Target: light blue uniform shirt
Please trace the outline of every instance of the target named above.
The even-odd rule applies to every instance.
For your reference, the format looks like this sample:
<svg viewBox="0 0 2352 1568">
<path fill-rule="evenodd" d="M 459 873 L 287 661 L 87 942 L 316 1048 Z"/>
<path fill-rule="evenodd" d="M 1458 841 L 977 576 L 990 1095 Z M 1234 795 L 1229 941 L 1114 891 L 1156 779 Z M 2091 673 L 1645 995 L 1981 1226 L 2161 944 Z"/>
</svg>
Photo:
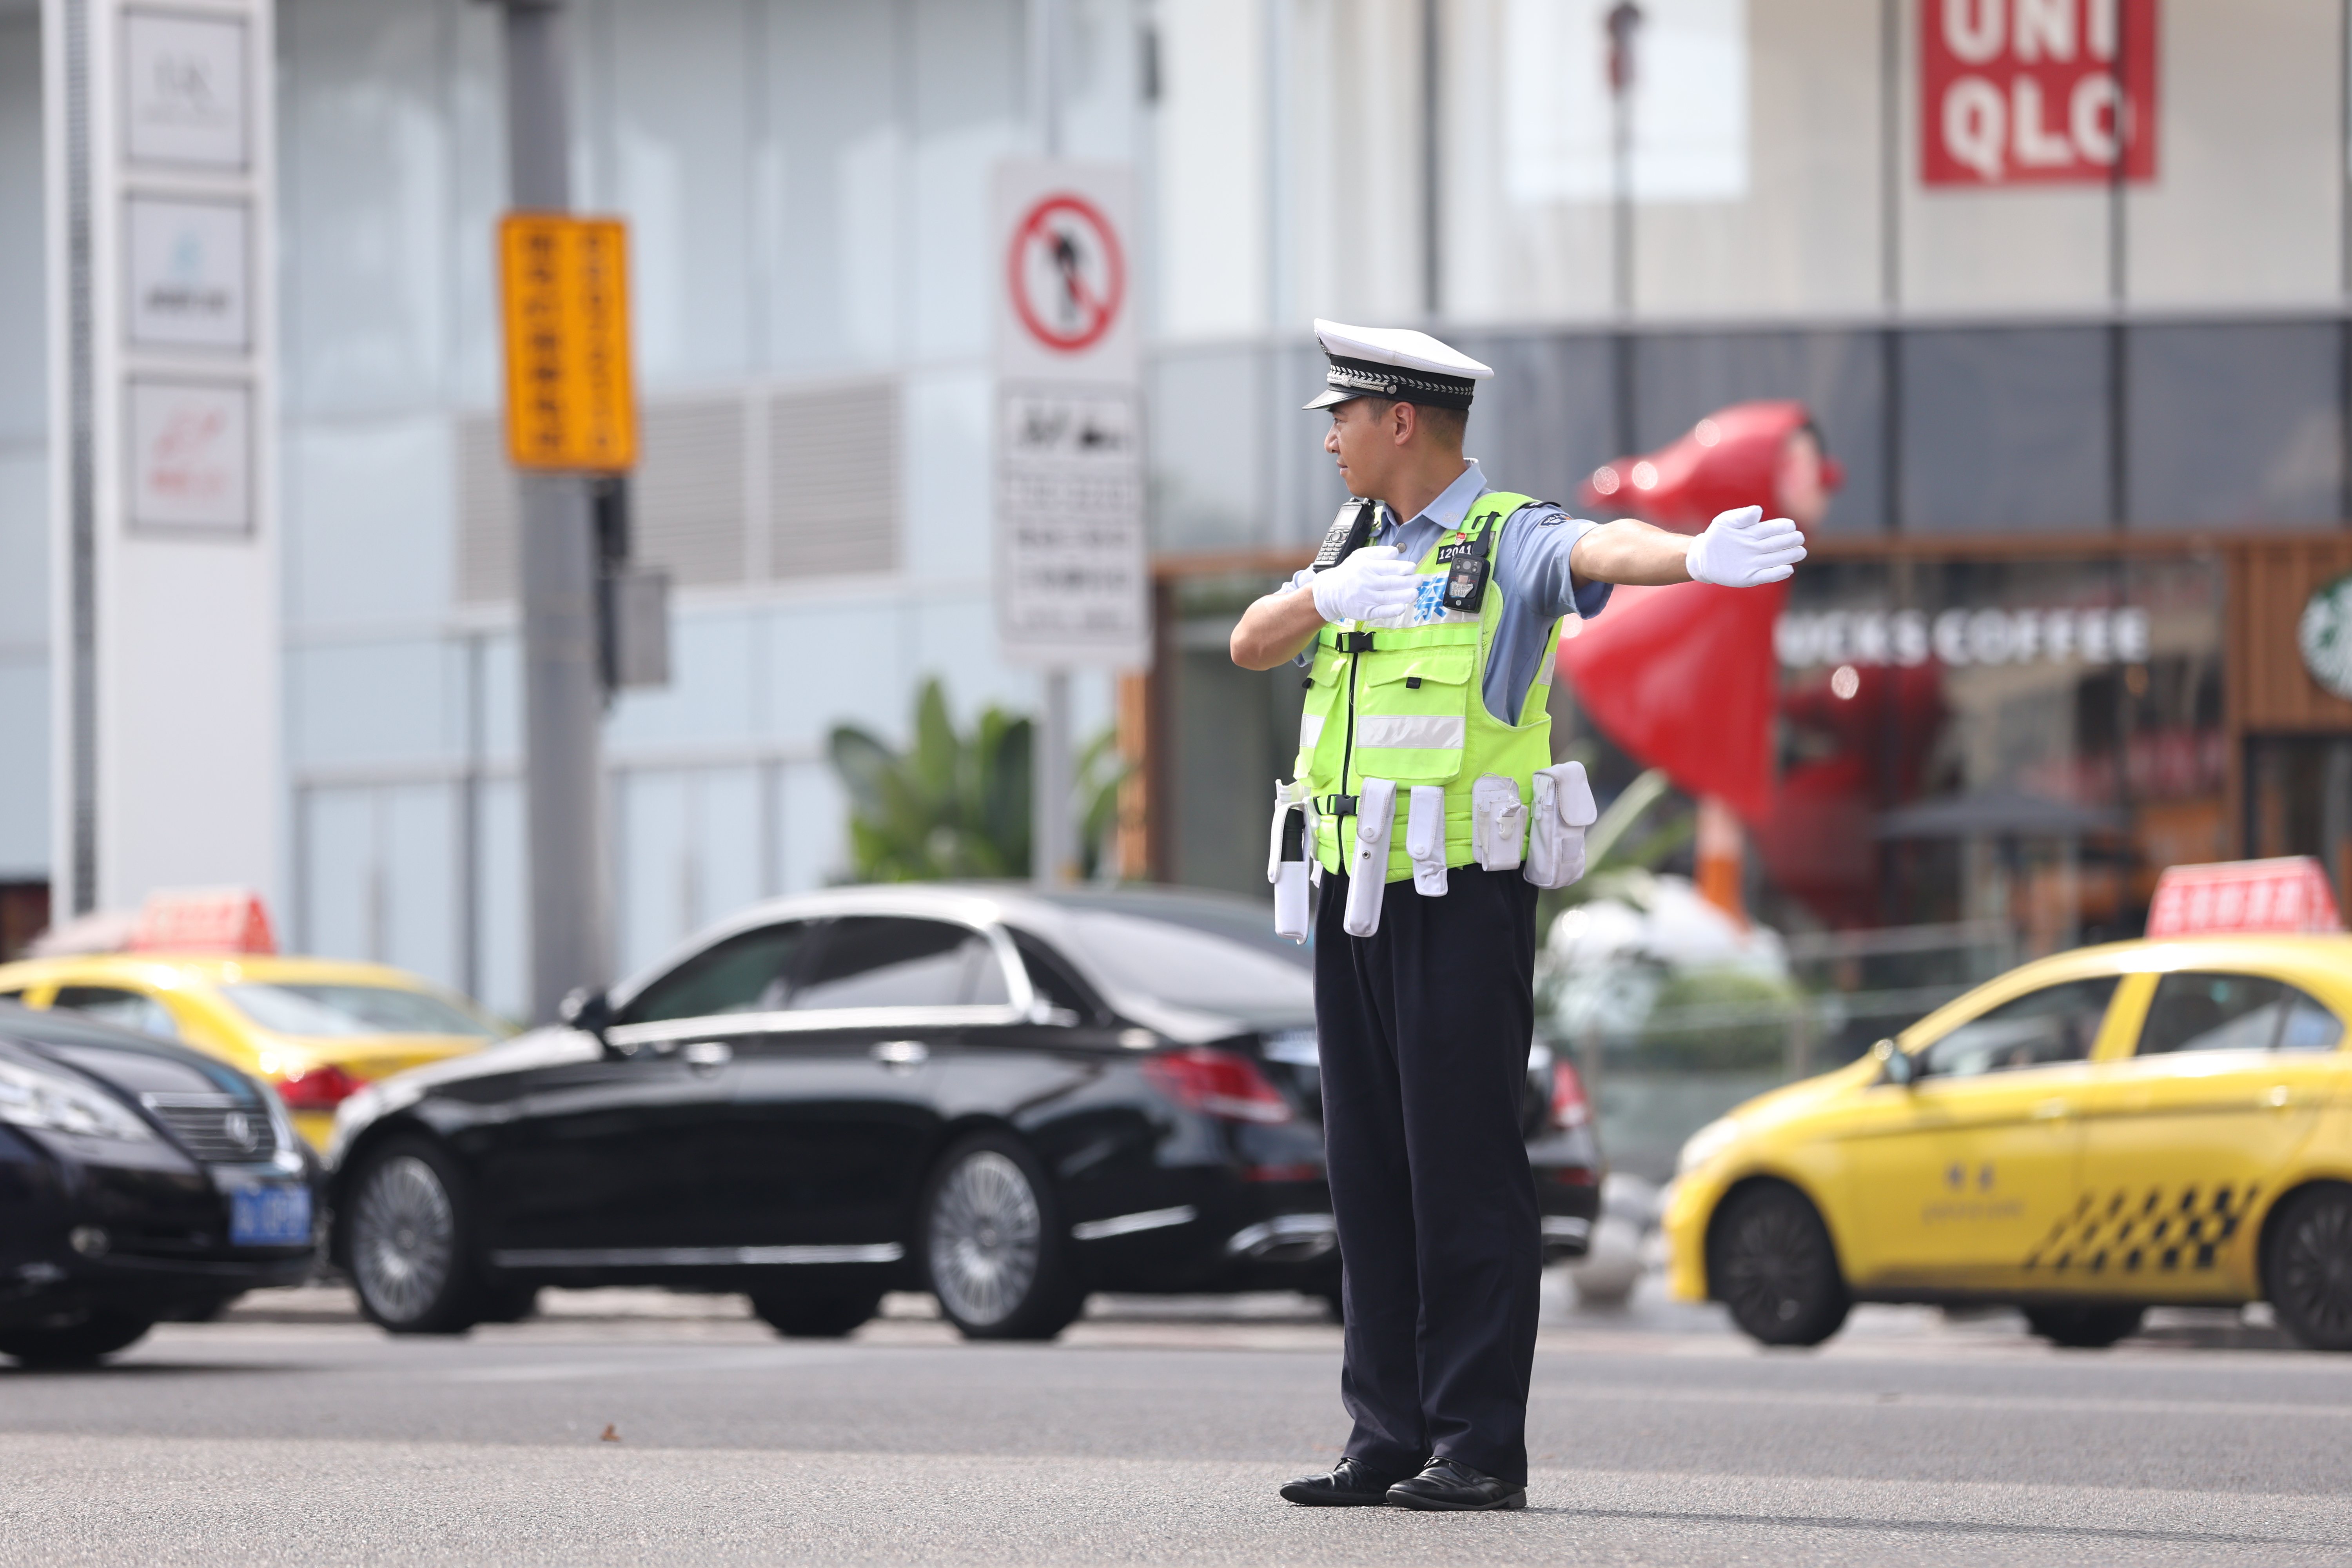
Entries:
<svg viewBox="0 0 2352 1568">
<path fill-rule="evenodd" d="M 1597 523 L 1570 517 L 1555 504 L 1538 503 L 1525 508 L 1503 532 L 1496 550 L 1491 582 L 1505 596 L 1482 686 L 1482 697 L 1491 714 L 1505 723 L 1515 723 L 1542 661 L 1557 656 L 1549 635 L 1553 622 L 1571 610 L 1587 618 L 1599 615 L 1612 592 L 1611 584 L 1588 582 L 1580 590 L 1573 585 L 1570 559 L 1576 542 Z M 1395 547 L 1406 560 L 1419 563 L 1443 533 L 1457 527 L 1488 487 L 1475 460 L 1412 520 L 1400 524 L 1384 502 L 1370 542 Z M 1311 665 L 1312 645 L 1294 662 Z"/>
</svg>

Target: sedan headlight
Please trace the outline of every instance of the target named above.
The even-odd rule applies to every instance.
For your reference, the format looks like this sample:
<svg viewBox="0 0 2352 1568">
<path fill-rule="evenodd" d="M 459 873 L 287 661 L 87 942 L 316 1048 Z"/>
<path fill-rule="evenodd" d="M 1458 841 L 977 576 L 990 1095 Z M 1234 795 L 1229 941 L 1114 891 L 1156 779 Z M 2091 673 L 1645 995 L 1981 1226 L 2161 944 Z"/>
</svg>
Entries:
<svg viewBox="0 0 2352 1568">
<path fill-rule="evenodd" d="M 1684 1144 L 1677 1162 L 1677 1175 L 1686 1174 L 1705 1165 L 1725 1152 L 1739 1136 L 1738 1123 L 1731 1118 L 1723 1118 L 1703 1127 Z"/>
<path fill-rule="evenodd" d="M 123 1142 L 152 1141 L 154 1134 L 145 1122 L 103 1091 L 76 1080 L 0 1060 L 0 1121 L 19 1126 Z"/>
</svg>

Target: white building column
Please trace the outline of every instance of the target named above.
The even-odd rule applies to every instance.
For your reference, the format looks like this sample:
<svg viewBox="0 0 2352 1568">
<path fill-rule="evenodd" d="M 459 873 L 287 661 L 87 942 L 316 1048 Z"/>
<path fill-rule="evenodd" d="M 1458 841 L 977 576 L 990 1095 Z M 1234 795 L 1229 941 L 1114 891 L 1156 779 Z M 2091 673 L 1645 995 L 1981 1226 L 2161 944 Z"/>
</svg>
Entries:
<svg viewBox="0 0 2352 1568">
<path fill-rule="evenodd" d="M 115 0 L 43 0 L 50 324 L 54 906 L 59 920 L 96 908 L 134 907 L 154 887 L 238 884 L 280 893 L 279 627 L 274 378 L 272 7 L 254 0 L 174 0 L 168 9 Z"/>
</svg>

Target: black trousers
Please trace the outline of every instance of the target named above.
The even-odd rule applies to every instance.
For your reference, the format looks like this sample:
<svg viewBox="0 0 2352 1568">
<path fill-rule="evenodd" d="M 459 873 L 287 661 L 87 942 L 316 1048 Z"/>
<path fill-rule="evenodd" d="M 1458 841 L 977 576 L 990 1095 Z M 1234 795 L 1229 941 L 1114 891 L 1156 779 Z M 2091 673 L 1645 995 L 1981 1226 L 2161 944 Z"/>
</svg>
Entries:
<svg viewBox="0 0 2352 1568">
<path fill-rule="evenodd" d="M 1408 879 L 1387 884 L 1379 930 L 1362 940 L 1342 930 L 1348 879 L 1326 873 L 1316 915 L 1316 1000 L 1328 1174 L 1343 1267 L 1344 1333 L 1343 1402 L 1355 1425 L 1345 1451 L 1378 1473 L 1411 1474 L 1433 1458 L 1450 1458 L 1508 1482 L 1526 1481 L 1525 1417 L 1535 1344 L 1540 1263 L 1539 1215 L 1519 1121 L 1532 1030 L 1536 889 L 1518 874 L 1471 868 L 1452 868 L 1445 898 L 1421 897 Z"/>
</svg>

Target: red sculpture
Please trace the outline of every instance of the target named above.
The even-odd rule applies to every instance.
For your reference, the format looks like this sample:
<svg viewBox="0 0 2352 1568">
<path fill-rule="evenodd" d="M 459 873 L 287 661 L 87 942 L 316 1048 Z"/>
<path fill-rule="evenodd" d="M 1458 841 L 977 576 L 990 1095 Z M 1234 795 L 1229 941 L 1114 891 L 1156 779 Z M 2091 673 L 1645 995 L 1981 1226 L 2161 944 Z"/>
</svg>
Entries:
<svg viewBox="0 0 2352 1568">
<path fill-rule="evenodd" d="M 1696 584 L 1616 589 L 1607 611 L 1561 643 L 1559 669 L 1574 686 L 1580 707 L 1621 747 L 1647 764 L 1664 769 L 1677 787 L 1701 800 L 1700 886 L 1720 905 L 1738 911 L 1738 830 L 1729 813 L 1755 826 L 1774 808 L 1773 724 L 1780 697 L 1772 632 L 1788 593 L 1786 583 L 1745 591 Z M 1673 444 L 1647 457 L 1620 458 L 1595 470 L 1580 492 L 1580 509 L 1591 516 L 1637 515 L 1662 527 L 1696 533 L 1719 511 L 1754 503 L 1810 531 L 1820 522 L 1843 470 L 1826 456 L 1811 416 L 1801 402 L 1766 401 L 1734 405 L 1707 416 Z"/>
</svg>

